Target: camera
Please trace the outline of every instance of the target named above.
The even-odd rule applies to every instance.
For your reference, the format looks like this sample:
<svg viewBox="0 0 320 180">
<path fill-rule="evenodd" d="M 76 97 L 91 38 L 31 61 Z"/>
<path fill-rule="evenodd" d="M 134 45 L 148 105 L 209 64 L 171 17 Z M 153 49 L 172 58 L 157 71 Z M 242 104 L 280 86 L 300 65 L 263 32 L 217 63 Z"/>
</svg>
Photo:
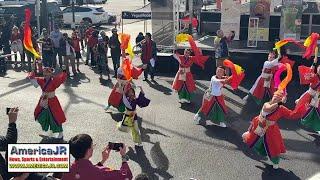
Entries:
<svg viewBox="0 0 320 180">
<path fill-rule="evenodd" d="M 109 149 L 117 151 L 120 151 L 120 147 L 123 148 L 124 146 L 124 144 L 122 143 L 117 143 L 109 142 L 108 145 Z"/>
</svg>

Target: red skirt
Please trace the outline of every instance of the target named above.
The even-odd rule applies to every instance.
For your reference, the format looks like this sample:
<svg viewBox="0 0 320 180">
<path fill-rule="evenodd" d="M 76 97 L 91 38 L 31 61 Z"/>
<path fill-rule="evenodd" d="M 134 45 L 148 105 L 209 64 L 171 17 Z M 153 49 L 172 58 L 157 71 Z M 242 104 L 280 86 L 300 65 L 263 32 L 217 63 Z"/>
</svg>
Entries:
<svg viewBox="0 0 320 180">
<path fill-rule="evenodd" d="M 219 103 L 218 104 L 223 111 L 225 115 L 227 112 L 227 108 L 225 104 L 223 95 L 220 96 L 212 96 L 209 100 L 205 98 L 203 100 L 202 105 L 200 109 L 200 113 L 201 112 L 206 116 L 208 115 L 212 108 L 215 104 L 215 103 Z"/>
<path fill-rule="evenodd" d="M 58 98 L 56 97 L 48 99 L 48 107 L 53 116 L 54 119 L 56 123 L 60 125 L 63 124 L 66 120 L 65 114 L 64 113 L 59 102 Z M 35 119 L 37 120 L 38 117 L 43 109 L 44 108 L 39 105 L 40 104 L 40 100 L 39 100 L 38 104 L 35 109 L 34 114 Z"/>
<path fill-rule="evenodd" d="M 270 126 L 269 127 L 266 131 L 264 138 L 265 149 L 267 153 L 270 158 L 277 157 L 282 153 L 286 153 L 286 149 L 284 145 L 283 139 L 280 132 L 279 126 L 277 124 Z M 256 135 L 254 132 L 257 127 L 259 123 L 259 116 L 256 116 L 252 121 L 249 130 L 242 135 L 243 141 L 251 148 L 255 147 L 254 146 L 258 141 L 260 137 L 261 136 Z"/>
<path fill-rule="evenodd" d="M 263 100 L 263 99 L 267 93 L 270 97 L 270 98 L 272 97 L 274 92 L 275 92 L 275 89 L 273 80 L 271 80 L 270 84 L 270 88 L 265 88 L 264 85 L 264 79 L 260 76 L 256 81 L 252 88 L 250 89 L 250 93 L 256 98 L 259 100 Z"/>
<path fill-rule="evenodd" d="M 186 73 L 186 82 L 185 80 L 186 87 L 189 93 L 191 93 L 195 91 L 196 89 L 195 82 L 193 78 L 193 76 L 191 72 L 187 72 L 189 73 Z M 185 81 L 179 80 L 180 74 L 178 71 L 177 73 L 174 80 L 172 87 L 174 90 L 179 91 L 180 91 L 183 86 L 184 82 Z"/>
<path fill-rule="evenodd" d="M 111 94 L 109 96 L 108 100 L 108 104 L 116 108 L 118 108 L 122 101 L 122 99 L 123 95 L 121 93 L 117 92 L 115 86 L 112 90 Z"/>
</svg>

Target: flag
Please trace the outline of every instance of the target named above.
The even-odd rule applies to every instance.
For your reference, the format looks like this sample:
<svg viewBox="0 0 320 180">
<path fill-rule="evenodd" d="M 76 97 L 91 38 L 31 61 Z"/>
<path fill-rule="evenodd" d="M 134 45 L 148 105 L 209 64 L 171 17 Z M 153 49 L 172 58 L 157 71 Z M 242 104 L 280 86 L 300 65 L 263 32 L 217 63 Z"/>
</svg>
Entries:
<svg viewBox="0 0 320 180">
<path fill-rule="evenodd" d="M 200 50 L 197 46 L 194 40 L 193 41 L 193 37 L 189 35 L 188 37 L 187 37 L 191 48 L 195 56 L 194 55 L 195 59 L 195 63 L 201 67 L 203 69 L 204 69 L 204 65 L 205 63 L 209 58 L 209 56 L 203 56 L 201 51 Z"/>
<path fill-rule="evenodd" d="M 235 64 L 231 61 L 227 59 L 226 58 L 223 62 L 223 64 L 226 68 L 227 67 L 231 69 L 232 76 L 230 84 L 233 90 L 237 89 L 243 79 L 244 79 L 245 75 L 244 71 L 242 67 L 236 64 Z"/>
<path fill-rule="evenodd" d="M 292 43 L 303 49 L 305 49 L 305 46 L 304 46 L 294 39 L 290 38 L 286 38 L 286 39 L 281 40 L 275 43 L 274 51 L 276 49 L 280 49 L 281 47 L 289 43 Z"/>
<path fill-rule="evenodd" d="M 32 41 L 32 32 L 30 27 L 31 11 L 30 9 L 25 9 L 25 19 L 24 32 L 24 36 L 23 43 L 26 50 L 33 54 L 36 59 L 39 59 L 40 57 L 39 53 L 34 49 Z"/>
<path fill-rule="evenodd" d="M 308 85 L 310 82 L 310 78 L 314 73 L 313 74 L 313 69 L 309 68 L 311 67 L 303 66 L 299 66 L 298 69 L 299 73 L 300 83 L 302 85 Z"/>
<path fill-rule="evenodd" d="M 130 35 L 128 34 L 122 34 L 122 32 L 119 36 L 121 44 L 121 49 L 127 49 L 128 47 L 128 46 L 130 39 Z"/>
<path fill-rule="evenodd" d="M 124 49 L 124 52 L 129 54 L 130 58 L 133 59 L 134 57 L 133 47 L 132 46 L 130 42 L 130 35 L 128 34 L 124 34 L 120 33 L 119 35 L 119 39 L 121 43 L 120 47 L 123 51 Z"/>
<path fill-rule="evenodd" d="M 278 87 L 278 91 L 284 91 L 286 88 L 289 82 L 291 81 L 292 77 L 292 70 L 290 64 L 286 63 L 285 65 L 287 72 L 287 74 L 284 80 L 282 80 Z"/>
<path fill-rule="evenodd" d="M 316 53 L 317 43 L 317 42 L 319 38 L 319 34 L 317 33 L 313 33 L 305 40 L 304 45 L 305 47 L 306 45 L 306 50 L 303 56 L 303 58 L 310 59 L 314 52 L 315 53 Z"/>
<path fill-rule="evenodd" d="M 191 36 L 188 34 L 181 33 L 177 35 L 176 38 L 176 42 L 178 43 L 187 42 L 189 37 Z"/>
<path fill-rule="evenodd" d="M 132 73 L 131 68 L 132 70 L 131 60 L 127 58 L 125 58 L 122 62 L 122 67 L 123 73 L 126 79 L 129 80 L 132 78 Z"/>
</svg>

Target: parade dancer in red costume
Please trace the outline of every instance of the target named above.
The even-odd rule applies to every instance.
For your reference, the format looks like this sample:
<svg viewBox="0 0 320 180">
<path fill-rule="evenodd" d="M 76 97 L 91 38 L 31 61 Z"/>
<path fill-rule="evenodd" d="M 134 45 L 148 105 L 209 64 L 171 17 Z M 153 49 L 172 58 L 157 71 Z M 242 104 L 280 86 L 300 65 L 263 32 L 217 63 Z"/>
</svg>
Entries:
<svg viewBox="0 0 320 180">
<path fill-rule="evenodd" d="M 297 106 L 293 111 L 289 109 L 282 105 L 286 101 L 286 97 L 281 89 L 280 91 L 275 92 L 271 101 L 264 103 L 260 115 L 256 116 L 252 121 L 250 126 L 247 132 L 245 132 L 242 136 L 244 142 L 249 145 L 249 147 L 254 149 L 257 153 L 263 156 L 267 156 L 272 162 L 273 168 L 277 169 L 280 160 L 279 155 L 286 152 L 286 149 L 284 145 L 283 139 L 281 135 L 280 129 L 277 123 L 280 119 L 284 118 L 292 120 L 301 118 L 301 108 Z"/>
<path fill-rule="evenodd" d="M 314 59 L 314 62 L 311 68 L 312 72 L 307 73 L 303 74 L 300 73 L 300 78 L 301 76 L 305 76 L 306 81 L 310 83 L 309 86 L 310 88 L 297 100 L 296 101 L 297 106 L 300 106 L 305 107 L 303 114 L 304 114 L 302 118 L 301 123 L 305 126 L 312 129 L 320 134 L 320 105 L 319 101 L 320 89 L 320 65 L 319 67 L 318 65 L 316 69 L 317 61 L 317 54 Z"/>
<path fill-rule="evenodd" d="M 274 85 L 273 76 L 278 66 L 279 60 L 281 57 L 280 51 L 278 49 L 278 56 L 279 57 L 275 58 L 276 54 L 274 51 L 270 51 L 268 57 L 268 61 L 265 61 L 263 67 L 261 75 L 258 78 L 253 86 L 250 90 L 250 95 L 252 95 L 255 100 L 257 104 L 262 104 L 266 97 L 267 98 L 266 102 L 267 101 L 272 97 L 276 89 L 275 89 Z"/>
<path fill-rule="evenodd" d="M 225 116 L 227 112 L 227 108 L 225 104 L 224 99 L 222 92 L 222 88 L 223 86 L 231 81 L 231 77 L 226 77 L 225 75 L 225 71 L 224 67 L 221 66 L 217 68 L 215 76 L 212 76 L 210 85 L 209 89 L 205 93 L 203 99 L 202 105 L 197 114 L 195 115 L 194 120 L 196 124 L 198 124 L 207 117 L 214 123 L 219 125 L 222 127 L 226 127 L 225 120 Z"/>
<path fill-rule="evenodd" d="M 122 100 L 124 92 L 124 90 L 132 87 L 134 88 L 135 86 L 132 80 L 134 79 L 138 79 L 139 77 L 142 73 L 145 67 L 144 65 L 142 68 L 133 67 L 135 66 L 131 65 L 130 69 L 131 73 L 131 77 L 129 80 L 125 75 L 125 73 L 123 68 L 118 68 L 117 73 L 117 82 L 113 88 L 110 95 L 109 96 L 108 100 L 108 104 L 105 108 L 106 112 L 112 106 L 118 110 L 120 112 L 124 112 L 125 110 L 125 105 L 124 105 Z M 129 60 L 130 59 L 125 59 L 122 63 Z"/>
<path fill-rule="evenodd" d="M 190 103 L 192 93 L 196 90 L 195 82 L 193 78 L 193 74 L 192 74 L 190 69 L 191 67 L 194 63 L 199 65 L 203 67 L 203 64 L 199 64 L 200 62 L 201 61 L 197 61 L 197 57 L 195 56 L 191 56 L 191 50 L 189 49 L 185 49 L 184 54 L 185 55 L 181 55 L 175 54 L 173 56 L 179 63 L 179 69 L 175 77 L 172 87 L 174 90 L 178 92 L 180 102 L 183 103 Z"/>
<path fill-rule="evenodd" d="M 53 75 L 53 69 L 48 67 L 43 68 L 43 73 L 44 77 L 36 77 L 34 72 L 29 73 L 29 78 L 34 86 L 36 87 L 40 86 L 42 90 L 42 94 L 38 103 L 35 109 L 34 114 L 35 119 L 41 124 L 43 131 L 48 132 L 50 129 L 54 133 L 56 138 L 63 138 L 63 132 L 62 125 L 66 120 L 66 118 L 58 99 L 55 94 L 55 90 L 63 83 L 64 83 L 67 77 L 67 74 L 65 70 L 57 75 Z"/>
</svg>

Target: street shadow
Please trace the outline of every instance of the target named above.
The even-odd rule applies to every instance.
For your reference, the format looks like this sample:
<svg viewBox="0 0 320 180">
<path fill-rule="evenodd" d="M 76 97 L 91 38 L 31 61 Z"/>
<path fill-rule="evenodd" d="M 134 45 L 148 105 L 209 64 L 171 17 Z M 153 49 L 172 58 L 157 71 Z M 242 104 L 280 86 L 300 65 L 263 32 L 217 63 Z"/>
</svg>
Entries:
<svg viewBox="0 0 320 180">
<path fill-rule="evenodd" d="M 65 83 L 63 83 L 67 86 L 76 87 L 79 87 L 77 86 L 83 83 L 90 83 L 91 80 L 83 73 L 76 73 L 78 74 L 68 77 Z"/>
<path fill-rule="evenodd" d="M 315 145 L 320 147 L 320 135 L 318 134 L 308 134 L 311 136 L 315 138 L 313 142 L 315 143 Z"/>
<path fill-rule="evenodd" d="M 224 86 L 224 88 L 228 90 L 228 91 L 241 98 L 242 100 L 247 94 L 247 93 L 239 89 L 234 90 L 229 86 Z"/>
<path fill-rule="evenodd" d="M 154 129 L 146 128 L 142 127 L 142 118 L 138 116 L 137 119 L 139 130 L 140 128 L 141 139 L 143 142 L 147 142 L 152 144 L 156 144 L 150 140 L 150 136 L 147 134 L 160 135 L 165 137 L 169 137 L 168 135 L 164 134 L 163 133 L 159 131 Z"/>
<path fill-rule="evenodd" d="M 114 85 L 111 79 L 108 80 L 108 79 L 99 78 L 99 81 L 102 86 L 105 86 L 110 88 L 111 89 L 112 89 Z"/>
<path fill-rule="evenodd" d="M 216 139 L 217 139 L 228 142 L 236 146 L 238 151 L 239 150 L 242 151 L 244 155 L 254 160 L 261 162 L 261 160 L 265 160 L 266 159 L 256 154 L 253 149 L 249 148 L 244 142 L 243 144 L 242 135 L 240 134 L 235 130 L 229 127 L 227 128 L 223 128 L 218 126 L 212 125 L 207 125 L 203 127 L 207 128 L 206 129 L 205 134 L 209 137 Z"/>
<path fill-rule="evenodd" d="M 123 115 L 123 113 L 118 112 L 114 113 L 112 112 L 108 112 L 106 113 L 110 114 L 111 118 L 115 121 L 118 122 L 122 121 Z"/>
<path fill-rule="evenodd" d="M 26 84 L 17 88 L 11 90 L 7 92 L 0 94 L 0 98 L 13 93 L 17 92 L 26 88 L 30 86 L 32 86 L 31 83 L 30 84 Z"/>
<path fill-rule="evenodd" d="M 168 159 L 163 152 L 160 146 L 159 142 L 158 142 L 154 144 L 155 145 L 151 148 L 151 152 L 150 152 L 152 160 L 153 160 L 157 167 L 156 168 L 152 166 L 149 160 L 146 155 L 146 153 L 143 147 L 139 147 L 135 146 L 135 150 L 133 150 L 130 146 L 127 154 L 131 160 L 137 163 L 141 168 L 142 172 L 147 174 L 150 180 L 154 180 L 165 179 L 165 180 L 174 178 L 173 177 L 170 173 L 167 172 L 167 171 L 169 167 L 169 161 Z"/>
<path fill-rule="evenodd" d="M 256 167 L 261 170 L 262 170 L 261 179 L 264 180 L 271 180 L 269 179 L 276 180 L 299 180 L 302 178 L 300 178 L 291 171 L 287 171 L 283 169 L 279 168 L 280 169 L 273 169 L 273 167 L 272 166 L 265 163 L 264 162 L 265 167 L 257 166 Z"/>
<path fill-rule="evenodd" d="M 15 87 L 23 85 L 29 83 L 30 81 L 30 80 L 26 78 L 24 79 L 18 80 L 10 83 L 9 82 L 8 87 Z"/>
<path fill-rule="evenodd" d="M 65 86 L 72 87 L 78 87 L 79 84 L 82 84 L 78 81 L 81 79 L 79 79 L 74 76 L 71 78 L 72 77 L 67 78 L 67 79 L 64 84 Z"/>
<path fill-rule="evenodd" d="M 69 143 L 63 139 L 59 139 L 47 136 L 41 135 L 38 136 L 42 137 L 41 141 L 38 143 L 43 144 L 62 144 Z"/>
<path fill-rule="evenodd" d="M 192 113 L 196 113 L 197 109 L 198 111 L 196 102 L 192 102 L 190 103 L 181 103 L 181 104 L 180 108 L 185 111 L 191 112 Z"/>
<path fill-rule="evenodd" d="M 152 84 L 152 82 L 148 80 L 149 81 L 146 81 L 150 87 L 156 90 L 161 92 L 166 95 L 170 95 L 172 94 L 172 90 L 171 89 L 164 86 L 155 81 L 154 80 Z"/>
<path fill-rule="evenodd" d="M 251 121 L 252 118 L 259 114 L 260 111 L 262 107 L 262 105 L 258 105 L 252 97 L 251 95 L 247 95 L 244 99 L 243 97 L 244 102 L 244 106 L 243 104 L 240 114 L 240 116 L 244 117 L 243 116 L 249 117 L 245 119 Z"/>
</svg>

